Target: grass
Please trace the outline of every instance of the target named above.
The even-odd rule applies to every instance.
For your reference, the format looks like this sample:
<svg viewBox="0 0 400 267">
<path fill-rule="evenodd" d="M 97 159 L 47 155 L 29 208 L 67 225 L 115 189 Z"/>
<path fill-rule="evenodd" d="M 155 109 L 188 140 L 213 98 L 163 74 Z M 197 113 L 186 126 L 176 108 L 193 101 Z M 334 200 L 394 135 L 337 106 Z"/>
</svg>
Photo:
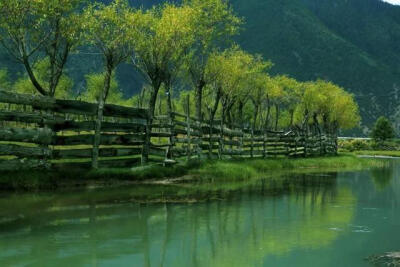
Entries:
<svg viewBox="0 0 400 267">
<path fill-rule="evenodd" d="M 340 170 L 356 170 L 373 167 L 382 167 L 386 164 L 383 160 L 375 159 L 357 158 L 356 156 L 348 154 L 344 154 L 336 157 L 325 157 L 294 159 L 280 158 L 282 159 L 269 159 L 263 160 L 259 159 L 242 161 L 224 161 L 208 162 L 204 164 L 199 168 L 191 171 L 191 174 L 204 179 L 225 179 L 244 180 L 253 177 L 259 177 L 271 173 L 271 171 L 278 172 L 288 171 L 293 172 L 305 172 L 314 170 L 321 171 L 327 170 L 331 171 Z"/>
<path fill-rule="evenodd" d="M 129 183 L 139 183 L 151 181 L 164 181 L 169 178 L 184 178 L 190 182 L 215 181 L 227 182 L 232 181 L 249 180 L 253 178 L 265 177 L 271 174 L 281 174 L 285 172 L 333 171 L 338 170 L 353 170 L 374 167 L 381 167 L 386 164 L 384 160 L 371 158 L 359 158 L 350 154 L 344 154 L 334 157 L 326 157 L 294 159 L 278 158 L 280 159 L 254 159 L 242 160 L 202 161 L 196 160 L 177 164 L 170 167 L 165 167 L 158 165 L 151 165 L 140 167 L 128 168 L 101 169 L 94 171 L 71 170 L 59 171 L 49 171 L 9 172 L 0 174 L 0 189 L 7 190 L 32 190 L 45 189 L 52 190 L 58 188 L 66 188 L 88 186 L 108 186 L 119 185 Z"/>
</svg>

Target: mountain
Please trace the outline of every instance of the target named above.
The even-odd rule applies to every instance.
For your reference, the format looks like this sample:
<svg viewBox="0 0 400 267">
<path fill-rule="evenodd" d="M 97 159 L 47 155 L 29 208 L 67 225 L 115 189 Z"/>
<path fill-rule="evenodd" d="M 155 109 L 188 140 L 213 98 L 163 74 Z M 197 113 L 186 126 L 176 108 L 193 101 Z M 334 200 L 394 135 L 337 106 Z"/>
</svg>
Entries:
<svg viewBox="0 0 400 267">
<path fill-rule="evenodd" d="M 342 86 L 354 94 L 360 106 L 364 126 L 370 126 L 378 116 L 383 115 L 391 117 L 400 129 L 400 7 L 394 6 L 378 0 L 230 0 L 237 14 L 245 18 L 246 23 L 242 32 L 237 41 L 245 49 L 251 52 L 260 54 L 275 63 L 272 73 L 277 74 L 288 74 L 302 81 L 313 80 L 319 78 L 330 80 Z M 74 56 L 69 64 L 70 75 L 74 78 L 78 87 L 84 86 L 83 75 L 97 70 L 99 59 L 94 56 L 82 54 Z M 121 85 L 128 95 L 138 91 L 142 84 L 142 78 L 133 72 L 130 66 L 123 66 L 119 71 L 118 75 Z M 5 59 L 4 54 L 0 55 L 0 67 L 6 66 L 14 73 L 20 72 L 20 67 Z M 160 0 L 132 0 L 133 4 L 150 6 L 160 2 Z"/>
<path fill-rule="evenodd" d="M 272 60 L 275 64 L 273 71 L 277 73 L 286 73 L 300 80 L 310 80 L 320 78 L 331 80 L 355 94 L 361 110 L 364 125 L 370 125 L 380 115 L 391 116 L 398 126 L 400 119 L 397 114 L 399 105 L 400 67 L 400 8 L 377 0 L 247 0 L 245 5 L 242 0 L 234 0 L 233 4 L 238 13 L 245 17 L 247 22 L 246 28 L 238 39 L 242 46 L 249 51 L 259 53 Z"/>
</svg>

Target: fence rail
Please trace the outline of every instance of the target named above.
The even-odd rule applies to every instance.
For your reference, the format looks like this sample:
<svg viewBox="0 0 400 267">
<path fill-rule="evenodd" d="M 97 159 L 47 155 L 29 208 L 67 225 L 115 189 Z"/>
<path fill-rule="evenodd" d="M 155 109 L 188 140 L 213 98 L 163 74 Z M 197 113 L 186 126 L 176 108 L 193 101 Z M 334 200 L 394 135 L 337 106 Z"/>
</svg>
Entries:
<svg viewBox="0 0 400 267">
<path fill-rule="evenodd" d="M 188 114 L 173 113 L 169 115 L 155 116 L 149 126 L 148 110 L 106 104 L 104 111 L 104 118 L 102 123 L 99 154 L 100 158 L 100 167 L 128 167 L 140 163 L 144 153 L 148 153 L 149 161 L 164 163 L 194 157 L 229 158 L 262 158 L 283 156 L 290 157 L 304 157 L 318 155 L 333 154 L 337 153 L 337 136 L 308 134 L 306 132 L 290 131 L 285 132 L 257 130 L 236 125 L 228 127 L 219 120 L 201 122 Z M 16 169 L 90 167 L 94 140 L 95 118 L 97 111 L 97 105 L 80 101 L 60 100 L 47 97 L 16 94 L 0 90 L 0 170 L 7 171 Z"/>
</svg>

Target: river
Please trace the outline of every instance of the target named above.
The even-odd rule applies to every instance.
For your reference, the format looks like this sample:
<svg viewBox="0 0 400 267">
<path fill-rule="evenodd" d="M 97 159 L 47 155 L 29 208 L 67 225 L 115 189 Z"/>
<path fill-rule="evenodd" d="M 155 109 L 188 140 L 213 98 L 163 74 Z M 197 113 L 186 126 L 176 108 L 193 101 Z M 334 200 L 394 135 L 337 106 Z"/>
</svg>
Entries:
<svg viewBox="0 0 400 267">
<path fill-rule="evenodd" d="M 34 193 L 0 193 L 0 266 L 225 266 L 368 266 L 365 257 L 390 251 L 400 251 L 400 160 L 390 160 L 390 167 L 363 171 L 297 174 L 288 174 L 263 179 L 219 184 L 143 185 L 116 188 Z"/>
</svg>

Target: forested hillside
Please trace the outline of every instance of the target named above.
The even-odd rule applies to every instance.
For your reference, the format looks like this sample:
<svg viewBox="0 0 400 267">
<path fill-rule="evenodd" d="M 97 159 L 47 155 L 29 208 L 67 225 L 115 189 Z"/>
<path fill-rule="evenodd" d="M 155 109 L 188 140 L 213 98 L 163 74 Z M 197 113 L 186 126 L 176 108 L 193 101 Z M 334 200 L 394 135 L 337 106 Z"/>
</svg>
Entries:
<svg viewBox="0 0 400 267">
<path fill-rule="evenodd" d="M 399 97 L 398 92 L 400 81 L 399 71 L 400 67 L 400 8 L 382 2 L 378 0 L 282 0 L 278 1 L 270 0 L 265 1 L 253 0 L 245 1 L 235 0 L 234 4 L 238 13 L 246 17 L 247 23 L 245 32 L 240 36 L 239 41 L 248 51 L 261 53 L 275 63 L 274 71 L 278 73 L 287 73 L 301 80 L 320 78 L 331 80 L 343 86 L 356 95 L 362 114 L 364 125 L 369 125 L 378 115 L 383 114 L 393 117 L 399 124 L 399 119 L 395 114 L 399 104 Z"/>
<path fill-rule="evenodd" d="M 260 53 L 275 64 L 272 70 L 274 74 L 288 74 L 302 81 L 313 80 L 320 78 L 330 80 L 344 87 L 355 94 L 359 103 L 364 125 L 368 126 L 380 115 L 390 116 L 400 125 L 400 101 L 399 97 L 400 77 L 400 8 L 384 3 L 378 0 L 231 0 L 234 10 L 247 21 L 241 34 L 237 39 L 238 43 L 249 52 Z M 74 55 L 69 62 L 68 74 L 73 78 L 75 90 L 78 91 L 85 87 L 84 75 L 98 70 L 99 57 L 84 49 L 82 53 Z M 140 75 L 134 73 L 131 66 L 123 66 L 119 68 L 118 77 L 121 87 L 127 95 L 138 92 L 143 84 Z M 3 51 L 0 55 L 0 68 L 7 67 L 13 79 L 24 73 L 19 65 L 9 59 Z M 148 6 L 160 2 L 159 0 L 132 0 L 132 4 Z"/>
</svg>

